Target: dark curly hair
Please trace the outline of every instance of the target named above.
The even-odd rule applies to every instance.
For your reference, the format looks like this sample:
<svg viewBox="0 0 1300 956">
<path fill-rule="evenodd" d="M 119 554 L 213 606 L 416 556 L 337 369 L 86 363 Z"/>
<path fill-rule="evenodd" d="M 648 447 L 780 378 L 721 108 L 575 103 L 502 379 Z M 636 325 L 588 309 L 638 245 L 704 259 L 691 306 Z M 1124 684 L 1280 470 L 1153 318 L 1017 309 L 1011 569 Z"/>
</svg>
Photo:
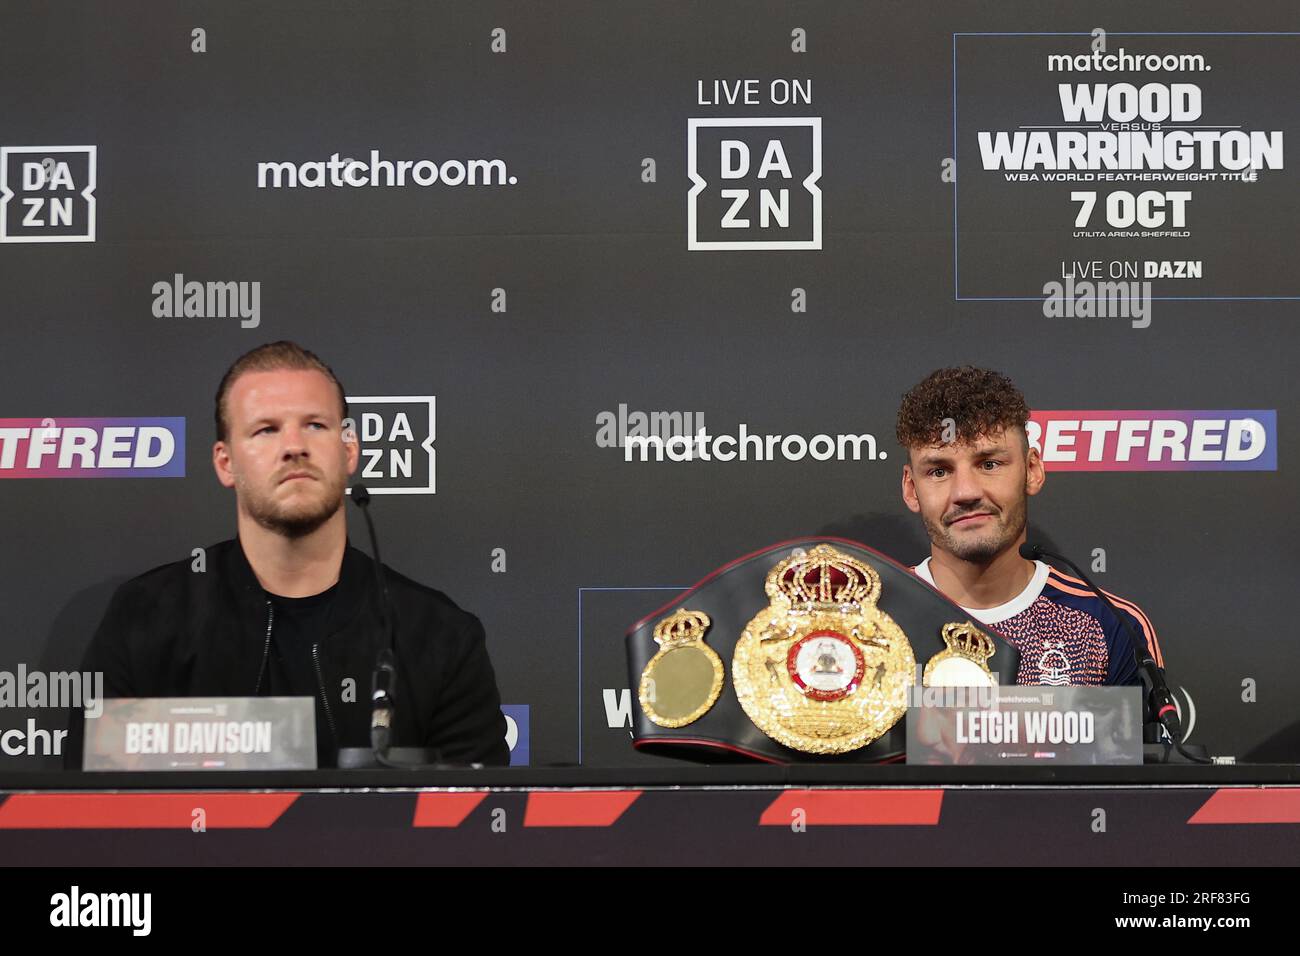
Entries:
<svg viewBox="0 0 1300 956">
<path fill-rule="evenodd" d="M 1029 409 L 1022 393 L 1008 377 L 998 372 L 967 366 L 937 369 L 904 395 L 898 414 L 896 429 L 897 440 L 905 449 L 942 444 L 945 419 L 952 419 L 955 426 L 956 443 L 971 442 L 984 435 L 995 433 L 1014 426 L 1023 430 L 1029 415 Z"/>
</svg>

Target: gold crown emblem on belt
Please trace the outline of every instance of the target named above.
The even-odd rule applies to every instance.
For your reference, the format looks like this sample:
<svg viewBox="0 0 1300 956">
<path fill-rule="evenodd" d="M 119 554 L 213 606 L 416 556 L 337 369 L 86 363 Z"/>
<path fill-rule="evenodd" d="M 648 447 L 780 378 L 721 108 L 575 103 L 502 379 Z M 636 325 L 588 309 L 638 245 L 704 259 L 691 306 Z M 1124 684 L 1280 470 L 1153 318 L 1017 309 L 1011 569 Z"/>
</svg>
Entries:
<svg viewBox="0 0 1300 956">
<path fill-rule="evenodd" d="M 680 609 L 656 624 L 654 632 L 654 640 L 661 646 L 682 645 L 700 641 L 711 624 L 711 620 L 705 612 L 686 609 Z"/>
<path fill-rule="evenodd" d="M 811 754 L 836 754 L 850 752 L 873 742 L 894 726 L 906 711 L 907 690 L 915 680 L 915 657 L 905 632 L 876 605 L 881 595 L 881 578 L 873 568 L 826 543 L 807 550 L 797 549 L 769 571 L 764 584 L 770 603 L 749 622 L 736 645 L 731 668 L 735 692 L 745 712 L 760 730 L 787 747 Z"/>
</svg>

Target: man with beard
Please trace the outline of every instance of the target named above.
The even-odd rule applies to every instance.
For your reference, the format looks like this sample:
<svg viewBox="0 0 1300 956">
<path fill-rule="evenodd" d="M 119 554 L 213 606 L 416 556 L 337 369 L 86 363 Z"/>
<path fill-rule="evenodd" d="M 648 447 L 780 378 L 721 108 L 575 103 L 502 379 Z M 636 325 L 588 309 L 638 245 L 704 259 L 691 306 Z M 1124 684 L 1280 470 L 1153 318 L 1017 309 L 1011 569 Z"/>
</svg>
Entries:
<svg viewBox="0 0 1300 956">
<path fill-rule="evenodd" d="M 216 395 L 213 465 L 220 484 L 235 491 L 238 537 L 206 548 L 201 560 L 191 558 L 159 567 L 123 584 L 116 592 L 86 654 L 85 669 L 103 672 L 106 697 L 247 696 L 311 696 L 315 699 L 318 765 L 333 766 L 339 747 L 370 747 L 370 681 L 378 653 L 387 644 L 378 585 L 371 557 L 348 544 L 344 501 L 347 478 L 358 467 L 359 445 L 347 418 L 345 392 L 332 371 L 315 354 L 284 341 L 264 345 L 240 357 L 224 375 Z M 507 764 L 506 725 L 481 623 L 445 595 L 383 567 L 397 649 L 396 717 L 389 736 L 393 746 L 427 747 L 447 763 Z"/>
<path fill-rule="evenodd" d="M 1046 477 L 1039 451 L 1029 445 L 1025 426 L 1030 414 L 1023 395 L 1005 375 L 968 366 L 936 370 L 905 395 L 897 419 L 897 438 L 908 454 L 902 477 L 902 495 L 908 508 L 921 516 L 931 543 L 931 555 L 913 570 L 978 621 L 993 627 L 1020 650 L 1018 683 L 1059 685 L 1104 684 L 1134 685 L 1140 683 L 1128 632 L 1083 582 L 1044 563 L 1020 557 L 1019 548 L 1026 540 L 1028 497 L 1040 493 Z M 1154 629 L 1138 605 L 1106 592 L 1121 614 L 1127 615 L 1159 667 L 1164 665 Z"/>
</svg>

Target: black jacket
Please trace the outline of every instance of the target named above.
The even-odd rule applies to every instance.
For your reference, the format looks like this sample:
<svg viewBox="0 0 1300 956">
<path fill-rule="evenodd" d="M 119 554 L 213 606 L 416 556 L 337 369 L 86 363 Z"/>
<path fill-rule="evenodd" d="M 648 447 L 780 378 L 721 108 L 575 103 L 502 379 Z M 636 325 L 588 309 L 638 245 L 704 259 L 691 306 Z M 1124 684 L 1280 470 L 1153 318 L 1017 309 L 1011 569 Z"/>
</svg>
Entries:
<svg viewBox="0 0 1300 956">
<path fill-rule="evenodd" d="M 194 571 L 189 559 L 156 568 L 118 587 L 87 651 L 83 669 L 104 672 L 104 697 L 215 696 L 254 696 L 266 693 L 273 619 L 270 600 L 254 574 L 236 538 L 206 548 L 206 571 Z M 384 566 L 397 640 L 398 675 L 396 712 L 391 745 L 433 748 L 444 763 L 508 764 L 505 721 L 481 623 L 441 592 L 420 584 Z M 382 643 L 378 591 L 371 557 L 349 545 L 345 551 L 326 636 L 315 645 L 317 710 L 325 714 L 325 725 L 316 727 L 323 765 L 331 765 L 338 747 L 369 747 L 371 674 Z M 355 681 L 352 700 L 344 701 L 344 680 Z M 79 727 L 68 738 L 80 760 Z"/>
</svg>

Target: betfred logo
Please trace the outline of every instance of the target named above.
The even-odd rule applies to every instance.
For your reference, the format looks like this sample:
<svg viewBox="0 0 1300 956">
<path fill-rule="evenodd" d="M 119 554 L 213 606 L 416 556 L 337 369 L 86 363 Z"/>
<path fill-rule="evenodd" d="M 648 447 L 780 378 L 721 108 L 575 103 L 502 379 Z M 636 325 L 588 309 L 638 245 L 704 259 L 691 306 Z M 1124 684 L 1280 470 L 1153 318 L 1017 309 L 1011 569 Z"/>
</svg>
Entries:
<svg viewBox="0 0 1300 956">
<path fill-rule="evenodd" d="M 785 117 L 777 118 L 693 118 L 688 121 L 688 174 L 693 184 L 688 196 L 688 250 L 819 250 L 822 246 L 822 193 L 816 184 L 821 175 L 821 117 Z"/>
<path fill-rule="evenodd" d="M 360 440 L 360 462 L 352 481 L 365 485 L 371 494 L 434 494 L 436 489 L 435 426 L 435 396 L 369 396 L 365 397 L 348 397 L 349 417 L 345 422 L 345 430 L 351 428 Z"/>
<path fill-rule="evenodd" d="M 90 242 L 95 240 L 96 146 L 59 146 L 37 147 L 0 147 L 0 242 Z"/>
<path fill-rule="evenodd" d="M 172 478 L 185 476 L 185 419 L 181 417 L 163 418 L 128 418 L 0 419 L 0 478 Z"/>
<path fill-rule="evenodd" d="M 1181 471 L 1210 470 L 1277 471 L 1277 443 L 1276 410 L 1252 410 L 1096 411 L 1034 411 L 1027 425 L 1028 440 L 1040 453 L 1048 471 Z"/>
</svg>

